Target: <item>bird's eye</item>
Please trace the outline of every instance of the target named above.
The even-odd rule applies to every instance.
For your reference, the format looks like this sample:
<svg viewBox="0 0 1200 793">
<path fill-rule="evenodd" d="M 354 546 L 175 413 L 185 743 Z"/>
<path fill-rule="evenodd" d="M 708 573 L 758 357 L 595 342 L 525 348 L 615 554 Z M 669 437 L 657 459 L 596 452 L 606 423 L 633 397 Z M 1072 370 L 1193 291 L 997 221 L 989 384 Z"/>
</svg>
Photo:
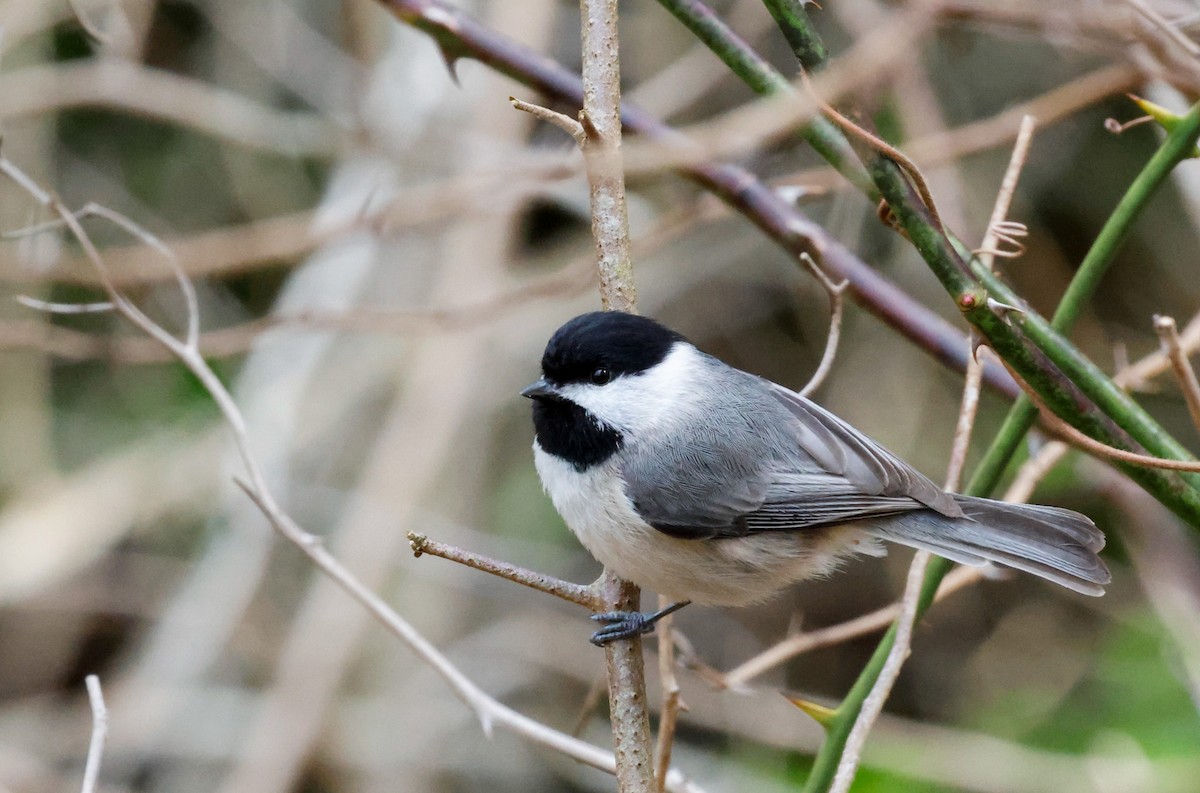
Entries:
<svg viewBox="0 0 1200 793">
<path fill-rule="evenodd" d="M 596 385 L 604 385 L 611 381 L 611 373 L 607 368 L 599 367 L 592 372 L 590 376 L 591 382 Z"/>
</svg>

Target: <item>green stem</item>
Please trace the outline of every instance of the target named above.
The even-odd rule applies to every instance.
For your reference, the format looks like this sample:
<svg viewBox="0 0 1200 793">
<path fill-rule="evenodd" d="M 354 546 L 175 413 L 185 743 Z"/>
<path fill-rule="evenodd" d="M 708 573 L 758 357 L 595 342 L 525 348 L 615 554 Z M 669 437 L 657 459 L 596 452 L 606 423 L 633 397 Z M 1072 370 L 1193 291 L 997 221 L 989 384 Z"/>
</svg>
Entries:
<svg viewBox="0 0 1200 793">
<path fill-rule="evenodd" d="M 828 58 L 828 52 L 821 39 L 811 27 L 811 21 L 806 13 L 804 0 L 763 0 L 764 4 L 773 17 L 803 69 L 810 72 L 816 71 L 824 66 Z"/>
<path fill-rule="evenodd" d="M 757 94 L 765 96 L 794 91 L 789 81 L 762 58 L 718 16 L 700 0 L 659 0 L 660 4 L 674 16 Z M 824 117 L 817 117 L 801 129 L 801 135 L 818 154 L 860 190 L 877 201 L 878 196 L 873 184 L 842 132 Z M 788 0 L 772 0 L 772 5 L 789 6 L 794 4 Z"/>
<path fill-rule="evenodd" d="M 1061 417 L 1110 444 L 1125 447 L 1134 439 L 1158 456 L 1187 459 L 1190 455 L 1102 372 L 1063 336 L 1088 302 L 1137 216 L 1174 166 L 1190 155 L 1200 134 L 1200 106 L 1196 104 L 1131 185 L 1101 231 L 1061 301 L 1051 324 L 1032 311 L 1000 280 L 980 266 L 971 267 L 917 197 L 907 179 L 893 162 L 871 152 L 870 175 L 913 243 L 969 321 L 980 329 L 996 351 L 1026 379 Z M 806 793 L 826 792 L 832 783 L 849 734 L 895 643 L 895 624 L 884 637 L 827 727 L 828 734 L 805 786 Z M 1037 414 L 1030 400 L 1021 398 L 1014 404 L 965 492 L 983 497 L 993 491 Z M 1131 477 L 1192 524 L 1200 528 L 1200 493 L 1178 475 L 1142 467 L 1122 466 Z M 801 6 L 779 0 L 763 0 L 805 68 L 816 68 L 823 59 L 812 54 L 824 51 Z M 917 609 L 918 618 L 925 612 L 952 563 L 938 558 L 927 570 Z M 1011 324 L 986 304 L 989 293 L 1001 302 L 1022 308 Z"/>
<path fill-rule="evenodd" d="M 1051 322 L 1051 329 L 1059 334 L 1068 335 L 1084 306 L 1090 301 L 1137 217 L 1175 166 L 1192 154 L 1187 141 L 1196 139 L 1195 127 L 1200 121 L 1200 103 L 1181 120 L 1183 131 L 1170 136 L 1151 158 L 1127 190 L 1097 236 L 1064 294 Z M 1118 389 L 1121 395 L 1110 393 L 1108 378 L 1078 377 L 1086 365 L 1065 366 L 1065 373 L 1083 383 L 1085 392 L 1122 425 L 1128 428 L 1143 424 L 1134 420 L 1138 412 L 1130 410 L 1128 395 Z M 1011 455 L 1020 439 L 1036 420 L 1036 407 L 1023 395 L 1013 404 L 1004 421 L 997 437 L 1007 439 L 1004 444 L 993 444 L 990 453 Z M 1051 353 L 1052 358 L 1071 360 L 1056 334 L 1045 332 L 1033 336 L 1042 348 L 1053 347 L 1058 354 Z M 1190 455 L 1171 438 L 1162 433 L 1161 442 L 1174 445 L 1177 456 L 1184 460 Z M 1157 425 L 1140 428 L 1159 436 Z M 1101 388 L 1088 389 L 1086 383 L 1094 379 Z M 988 287 L 994 292 L 1000 292 L 993 282 Z M 1119 414 L 1127 414 L 1130 421 L 1124 421 Z"/>
<path fill-rule="evenodd" d="M 1110 216 L 1085 257 L 1062 299 L 1053 319 L 1053 327 L 1063 333 L 1067 332 L 1096 289 L 1101 278 L 1108 268 L 1137 218 L 1174 167 L 1192 154 L 1200 133 L 1200 102 L 1190 109 L 1136 177 Z"/>
</svg>

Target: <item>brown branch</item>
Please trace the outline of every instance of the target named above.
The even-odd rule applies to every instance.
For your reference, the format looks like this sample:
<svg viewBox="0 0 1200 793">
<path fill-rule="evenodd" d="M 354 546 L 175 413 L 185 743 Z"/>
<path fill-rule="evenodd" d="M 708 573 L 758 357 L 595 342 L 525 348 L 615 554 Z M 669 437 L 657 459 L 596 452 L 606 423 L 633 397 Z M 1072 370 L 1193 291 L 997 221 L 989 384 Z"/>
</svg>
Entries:
<svg viewBox="0 0 1200 793">
<path fill-rule="evenodd" d="M 332 156 L 344 146 L 344 133 L 328 120 L 307 111 L 280 111 L 255 102 L 228 90 L 160 69 L 156 69 L 117 58 L 102 58 L 28 67 L 4 76 L 4 105 L 0 109 L 0 122 L 31 116 L 38 116 L 75 107 L 107 107 L 176 124 L 246 147 L 277 152 L 291 156 Z"/>
<path fill-rule="evenodd" d="M 579 117 L 585 134 L 581 147 L 588 179 L 592 230 L 596 251 L 601 305 L 607 310 L 636 312 L 636 294 L 631 256 L 624 172 L 620 149 L 622 129 L 618 17 L 618 0 L 581 0 L 582 110 Z M 654 773 L 641 638 L 633 638 L 605 643 L 610 709 L 618 787 L 621 793 L 653 793 Z M 640 589 L 606 570 L 597 584 L 597 609 L 604 611 L 637 611 L 639 606 Z"/>
<path fill-rule="evenodd" d="M 593 610 L 599 610 L 595 591 L 589 586 L 577 584 L 461 549 L 455 546 L 431 540 L 422 534 L 414 532 L 407 533 L 414 556 L 419 557 L 425 554 L 439 557 L 525 586 Z"/>
<path fill-rule="evenodd" d="M 836 645 L 886 628 L 897 618 L 900 608 L 899 602 L 895 602 L 877 610 L 838 624 L 815 630 L 797 633 L 770 647 L 727 672 L 704 675 L 717 687 L 739 690 L 744 689 L 749 681 L 797 656 L 822 648 Z M 965 587 L 982 579 L 979 568 L 960 567 L 948 574 L 940 586 L 934 602 L 939 601 Z"/>
</svg>

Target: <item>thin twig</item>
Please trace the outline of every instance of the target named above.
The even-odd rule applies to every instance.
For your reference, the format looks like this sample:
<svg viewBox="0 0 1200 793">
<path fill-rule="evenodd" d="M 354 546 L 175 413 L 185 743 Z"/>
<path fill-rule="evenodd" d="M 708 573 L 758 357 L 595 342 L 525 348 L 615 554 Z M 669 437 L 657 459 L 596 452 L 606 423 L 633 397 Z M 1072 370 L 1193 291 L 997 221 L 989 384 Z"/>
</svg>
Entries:
<svg viewBox="0 0 1200 793">
<path fill-rule="evenodd" d="M 579 709 L 579 713 L 570 735 L 577 737 L 581 735 L 591 717 L 600 705 L 601 699 L 607 696 L 607 681 L 605 676 L 596 676 Z"/>
<path fill-rule="evenodd" d="M 658 793 L 664 791 L 670 765 L 679 712 L 687 709 L 681 698 L 679 685 L 675 672 L 675 632 L 673 628 L 674 614 L 668 614 L 657 621 L 658 666 L 662 696 L 655 752 L 655 782 Z M 673 601 L 661 595 L 658 600 L 659 609 L 669 607 Z"/>
<path fill-rule="evenodd" d="M 790 636 L 722 675 L 709 676 L 715 685 L 735 690 L 744 689 L 749 681 L 799 655 L 818 649 L 835 645 L 884 629 L 896 619 L 900 611 L 899 601 L 874 611 L 835 625 Z M 980 580 L 982 576 L 978 568 L 960 567 L 951 572 L 942 583 L 935 598 L 936 602 L 961 589 Z"/>
<path fill-rule="evenodd" d="M 533 742 L 558 751 L 584 764 L 615 774 L 616 764 L 612 753 L 559 731 L 514 710 L 492 698 L 470 680 L 424 637 L 376 594 L 365 587 L 328 552 L 318 538 L 302 529 L 249 482 L 238 479 L 236 483 L 260 509 L 274 528 L 299 548 L 321 571 L 335 582 L 395 636 L 401 639 L 428 665 L 444 679 L 458 698 L 474 711 L 485 733 L 490 735 L 494 726 L 501 726 Z M 669 790 L 698 793 L 698 788 L 676 771 L 669 776 Z"/>
<path fill-rule="evenodd" d="M 1200 430 L 1200 383 L 1190 362 L 1184 351 L 1174 318 L 1160 315 L 1154 317 L 1154 326 L 1160 340 L 1160 346 L 1170 363 L 1182 391 L 1194 424 Z"/>
<path fill-rule="evenodd" d="M 1200 46 L 1164 17 L 1155 9 L 1143 0 L 1124 0 L 1127 4 L 1131 6 L 1169 39 L 1181 47 L 1190 55 L 1194 57 L 1200 56 Z"/>
<path fill-rule="evenodd" d="M 804 397 L 809 397 L 822 383 L 831 369 L 837 354 L 844 307 L 844 293 L 849 284 L 848 279 L 836 283 L 822 270 L 808 253 L 801 253 L 799 257 L 800 261 L 818 281 L 826 291 L 830 302 L 830 327 L 821 361 L 806 385 L 798 393 Z"/>
<path fill-rule="evenodd" d="M 1169 358 L 1163 351 L 1159 350 L 1147 355 L 1130 366 L 1119 371 L 1113 377 L 1114 382 L 1120 387 L 1131 390 L 1137 390 L 1156 377 L 1173 367 Z M 1190 356 L 1200 351 L 1200 313 L 1196 313 L 1179 334 L 1182 349 L 1186 355 Z"/>
<path fill-rule="evenodd" d="M 409 531 L 407 535 L 415 557 L 425 554 L 440 557 L 557 597 L 592 610 L 597 609 L 596 594 L 591 587 L 574 583 L 484 556 L 447 544 L 428 539 L 425 535 Z"/>
<path fill-rule="evenodd" d="M 925 582 L 925 576 L 932 554 L 924 549 L 917 551 L 910 566 L 904 592 L 895 624 L 895 636 L 884 663 L 860 708 L 843 746 L 830 793 L 847 793 L 856 775 L 863 747 L 874 723 L 878 718 L 911 649 L 912 632 L 920 607 L 921 592 Z M 958 490 L 975 421 L 980 393 L 982 366 L 977 356 L 973 356 L 967 370 L 944 488 L 951 492 Z M 1032 117 L 1026 117 L 994 206 L 988 232 L 1006 217 L 1020 172 L 1025 160 L 1034 125 Z M 983 247 L 990 247 L 986 238 Z"/>
<path fill-rule="evenodd" d="M 978 251 L 982 263 L 989 270 L 993 269 L 995 255 L 1000 255 L 997 250 L 997 244 L 1004 235 L 1012 235 L 1017 227 L 1008 225 L 1007 216 L 1019 177 L 1026 161 L 1037 119 L 1028 114 L 1022 118 L 1009 163 L 1001 183 L 988 224 L 987 231 Z"/>
<path fill-rule="evenodd" d="M 586 135 L 583 125 L 577 120 L 566 115 L 542 106 L 523 101 L 511 96 L 508 99 L 515 109 L 531 114 L 537 118 L 561 129 L 573 138 L 578 145 L 582 147 L 586 141 Z"/>
<path fill-rule="evenodd" d="M 896 620 L 896 633 L 893 645 L 871 691 L 865 699 L 844 746 L 830 793 L 847 793 L 856 773 L 865 741 L 889 694 L 910 651 L 911 639 L 926 568 L 931 557 L 930 551 L 919 550 L 914 556 L 909 572 L 899 614 Z"/>
<path fill-rule="evenodd" d="M 93 674 L 86 677 L 85 681 L 92 713 L 92 730 L 81 789 L 81 793 L 95 793 L 99 776 L 108 730 L 108 713 L 98 676 Z"/>
<path fill-rule="evenodd" d="M 816 94 L 810 80 L 806 75 L 802 75 L 802 80 L 809 94 L 818 105 L 824 115 L 840 127 L 845 133 L 861 140 L 882 155 L 893 161 L 909 176 L 935 224 L 941 227 L 941 219 L 926 179 L 915 162 L 898 149 L 862 127 L 838 111 Z"/>
</svg>

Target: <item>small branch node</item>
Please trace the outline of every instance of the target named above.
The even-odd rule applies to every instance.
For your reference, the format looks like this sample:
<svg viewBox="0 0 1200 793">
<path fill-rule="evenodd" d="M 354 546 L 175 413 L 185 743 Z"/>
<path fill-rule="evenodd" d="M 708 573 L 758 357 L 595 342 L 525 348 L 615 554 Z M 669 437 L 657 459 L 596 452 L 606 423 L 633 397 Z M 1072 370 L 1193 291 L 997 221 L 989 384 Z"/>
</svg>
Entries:
<svg viewBox="0 0 1200 793">
<path fill-rule="evenodd" d="M 590 141 L 594 142 L 602 139 L 602 134 L 596 126 L 585 110 L 580 110 L 578 117 L 579 123 L 584 134 L 585 141 Z"/>
<path fill-rule="evenodd" d="M 413 531 L 409 531 L 406 536 L 409 541 L 414 557 L 419 558 L 424 554 L 426 545 L 429 539 L 424 535 Z"/>
</svg>

